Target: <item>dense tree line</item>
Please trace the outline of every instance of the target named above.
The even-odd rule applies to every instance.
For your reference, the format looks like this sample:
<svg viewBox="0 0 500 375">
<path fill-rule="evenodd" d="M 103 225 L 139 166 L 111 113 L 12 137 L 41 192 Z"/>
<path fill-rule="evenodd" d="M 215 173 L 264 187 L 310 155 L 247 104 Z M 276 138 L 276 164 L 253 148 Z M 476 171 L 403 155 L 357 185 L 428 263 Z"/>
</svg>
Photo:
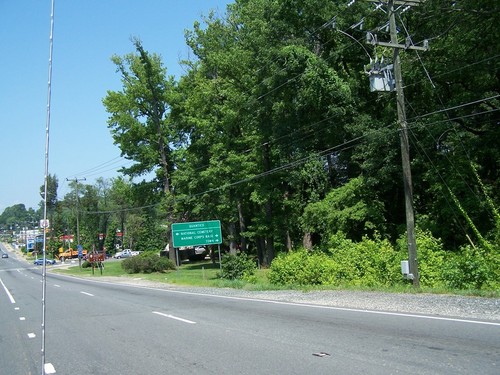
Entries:
<svg viewBox="0 0 500 375">
<path fill-rule="evenodd" d="M 211 14 L 186 31 L 186 41 L 194 56 L 184 63 L 186 73 L 177 80 L 169 76 L 159 55 L 146 50 L 147 41 L 133 40 L 134 53 L 112 57 L 124 84 L 121 91 L 109 91 L 102 102 L 109 114 L 108 127 L 123 156 L 133 162 L 122 174 L 135 180 L 151 173 L 156 177 L 138 184 L 122 178 L 82 188 L 79 199 L 83 235 L 96 239 L 96 233 L 107 233 L 108 246 L 114 245 L 116 229 L 124 230 L 131 246 L 160 249 L 168 242 L 170 222 L 221 219 L 226 245 L 234 254 L 237 249 L 256 255 L 262 264 L 269 265 L 278 253 L 300 247 L 323 249 L 339 231 L 352 241 L 375 236 L 395 243 L 405 232 L 404 197 L 395 94 L 391 92 L 371 92 L 367 72 L 371 61 L 392 63 L 394 49 L 366 43 L 367 30 L 379 40 L 388 41 L 387 14 L 368 1 L 357 1 L 349 6 L 347 1 L 301 0 L 235 0 L 222 18 Z M 430 51 L 400 51 L 410 143 L 417 227 L 441 240 L 447 251 L 457 251 L 462 245 L 486 246 L 490 252 L 498 252 L 500 221 L 498 212 L 499 120 L 500 40 L 498 3 L 493 0 L 428 0 L 407 10 L 402 6 L 397 9 L 398 42 L 419 45 L 428 39 Z M 74 190 L 55 208 L 62 222 L 74 222 Z"/>
<path fill-rule="evenodd" d="M 136 162 L 124 172 L 134 177 L 156 169 L 157 192 L 161 190 L 166 220 L 177 221 L 216 218 L 222 220 L 230 249 L 238 248 L 257 254 L 262 264 L 269 264 L 277 252 L 300 246 L 322 246 L 331 234 L 342 231 L 355 240 L 377 233 L 393 241 L 404 232 L 404 200 L 394 92 L 370 92 L 366 71 L 369 59 L 391 61 L 393 49 L 365 44 L 366 30 L 388 41 L 386 12 L 375 11 L 371 3 L 359 1 L 350 6 L 339 1 L 295 0 L 282 1 L 240 0 L 229 6 L 224 19 L 210 15 L 185 34 L 195 58 L 185 62 L 186 72 L 177 82 L 167 75 L 159 55 L 145 51 L 140 40 L 133 40 L 137 52 L 114 59 L 123 80 L 123 91 L 109 93 L 103 101 L 110 115 L 109 127 L 124 156 Z M 498 27 L 497 4 L 492 0 L 469 1 L 427 1 L 404 12 L 398 7 L 397 19 L 400 43 L 417 43 L 427 39 L 432 47 L 429 52 L 401 52 L 410 135 L 417 226 L 443 239 L 447 248 L 454 249 L 470 241 L 476 244 L 499 231 L 495 215 L 498 198 Z"/>
<path fill-rule="evenodd" d="M 37 212 L 32 208 L 26 209 L 25 205 L 20 203 L 6 208 L 4 210 L 0 216 L 0 228 L 3 230 L 13 230 L 15 231 L 23 228 L 24 227 L 32 227 L 36 224 L 38 225 L 39 216 Z"/>
</svg>

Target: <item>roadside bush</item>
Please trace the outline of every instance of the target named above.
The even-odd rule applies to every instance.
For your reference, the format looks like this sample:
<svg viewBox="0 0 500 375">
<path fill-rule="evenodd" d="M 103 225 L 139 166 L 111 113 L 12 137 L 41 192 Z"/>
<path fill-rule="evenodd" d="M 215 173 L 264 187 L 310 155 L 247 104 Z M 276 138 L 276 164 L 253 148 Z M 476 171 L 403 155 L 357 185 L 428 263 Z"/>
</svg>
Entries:
<svg viewBox="0 0 500 375">
<path fill-rule="evenodd" d="M 442 241 L 434 237 L 430 231 L 424 231 L 418 228 L 417 228 L 415 233 L 417 246 L 417 255 L 421 286 L 438 288 L 444 286 L 444 277 L 443 273 L 445 258 L 447 254 L 443 247 Z M 402 255 L 404 253 L 404 259 L 408 259 L 407 235 L 403 235 L 397 242 L 397 246 Z"/>
<path fill-rule="evenodd" d="M 468 290 L 473 289 L 480 290 L 489 280 L 489 276 L 493 274 L 487 265 L 488 265 L 481 253 L 470 246 L 465 246 L 461 248 L 459 253 L 449 255 L 443 271 L 443 276 L 446 286 L 456 289 Z"/>
<path fill-rule="evenodd" d="M 359 242 L 354 242 L 346 238 L 344 234 L 339 232 L 331 237 L 328 246 L 328 250 L 331 255 L 332 260 L 336 265 L 336 271 L 335 280 L 336 284 L 347 285 L 366 286 L 370 287 L 377 286 L 388 286 L 397 284 L 401 282 L 402 278 L 400 270 L 400 262 L 403 256 L 398 251 L 397 252 L 387 239 L 382 239 L 377 236 L 373 239 L 365 237 Z"/>
<path fill-rule="evenodd" d="M 255 261 L 251 258 L 245 253 L 241 253 L 240 255 L 227 255 L 222 258 L 221 265 L 221 272 L 217 274 L 219 278 L 227 279 L 231 280 L 242 279 L 247 278 L 245 279 L 251 280 L 251 276 L 254 274 L 256 267 Z"/>
<path fill-rule="evenodd" d="M 336 268 L 334 262 L 326 254 L 319 252 L 309 252 L 303 249 L 285 254 L 282 254 L 275 258 L 271 264 L 268 276 L 269 281 L 273 284 L 280 285 L 296 285 L 300 286 L 313 285 L 328 285 L 333 283 L 336 273 Z"/>
<path fill-rule="evenodd" d="M 174 263 L 169 259 L 165 257 L 159 257 L 158 254 L 151 252 L 147 253 L 143 253 L 139 255 L 133 257 L 127 258 L 122 261 L 122 267 L 126 272 L 130 274 L 137 273 L 143 273 L 164 272 L 167 270 L 171 270 L 175 269 Z"/>
</svg>

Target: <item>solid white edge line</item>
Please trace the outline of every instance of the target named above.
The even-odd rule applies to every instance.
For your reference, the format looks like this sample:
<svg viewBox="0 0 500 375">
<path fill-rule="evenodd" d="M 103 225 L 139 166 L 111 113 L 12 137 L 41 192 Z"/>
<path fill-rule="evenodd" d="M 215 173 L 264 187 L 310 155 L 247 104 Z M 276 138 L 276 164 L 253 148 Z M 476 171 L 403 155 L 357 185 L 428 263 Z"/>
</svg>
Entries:
<svg viewBox="0 0 500 375">
<path fill-rule="evenodd" d="M 500 323 L 470 320 L 466 319 L 441 317 L 426 315 L 420 315 L 408 313 L 389 312 L 372 310 L 351 308 L 347 308 L 331 306 L 317 305 L 312 304 L 291 302 L 268 300 L 264 299 L 240 297 L 228 296 L 222 296 L 218 295 L 189 292 L 170 290 L 162 290 L 166 292 L 190 295 L 205 296 L 216 298 L 237 300 L 259 302 L 282 305 L 314 308 L 331 310 L 344 311 L 392 316 L 408 317 L 413 318 L 437 320 L 466 323 L 486 325 L 491 325 L 500 327 Z M 151 290 L 157 290 L 159 289 L 129 285 L 128 286 L 143 288 Z"/>
<path fill-rule="evenodd" d="M 151 313 L 159 315 L 172 319 L 180 321 L 185 323 L 192 324 L 196 324 L 196 322 L 185 319 L 168 314 L 166 314 L 159 312 L 154 311 Z"/>
<path fill-rule="evenodd" d="M 344 311 L 394 316 L 445 321 L 474 324 L 489 325 L 500 327 L 500 322 L 493 322 L 446 317 L 442 317 L 429 315 L 421 315 L 409 313 L 405 313 L 381 311 L 361 309 L 330 306 L 301 303 L 269 300 L 256 298 L 244 297 L 225 296 L 192 292 L 188 292 L 176 290 L 161 289 L 124 283 L 116 283 L 94 280 L 84 280 L 76 277 L 65 275 L 57 275 L 65 277 L 72 278 L 93 283 L 98 283 L 116 286 L 123 286 L 162 292 L 180 294 L 192 295 L 216 298 L 232 300 L 238 300 L 254 302 L 258 302 L 284 305 L 315 308 L 331 310 Z"/>
<path fill-rule="evenodd" d="M 16 303 L 13 297 L 9 291 L 8 289 L 3 282 L 1 278 L 0 277 L 0 282 L 2 285 L 5 291 L 9 298 L 11 303 L 14 304 Z"/>
</svg>

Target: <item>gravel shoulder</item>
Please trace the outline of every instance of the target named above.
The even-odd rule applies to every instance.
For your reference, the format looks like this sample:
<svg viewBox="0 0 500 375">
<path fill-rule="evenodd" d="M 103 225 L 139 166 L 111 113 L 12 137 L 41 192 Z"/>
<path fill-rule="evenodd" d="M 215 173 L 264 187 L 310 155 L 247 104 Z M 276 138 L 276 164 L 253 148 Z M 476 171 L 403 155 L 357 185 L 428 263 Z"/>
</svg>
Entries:
<svg viewBox="0 0 500 375">
<path fill-rule="evenodd" d="M 412 294 L 404 293 L 392 293 L 361 291 L 317 291 L 305 292 L 293 290 L 267 291 L 250 291 L 225 288 L 187 287 L 163 283 L 154 282 L 138 278 L 122 277 L 100 277 L 99 281 L 110 282 L 143 287 L 224 296 L 268 300 L 284 302 L 298 303 L 349 309 L 356 309 L 417 314 L 445 317 L 496 322 L 500 323 L 500 299 L 492 298 L 429 294 L 425 293 Z"/>
</svg>

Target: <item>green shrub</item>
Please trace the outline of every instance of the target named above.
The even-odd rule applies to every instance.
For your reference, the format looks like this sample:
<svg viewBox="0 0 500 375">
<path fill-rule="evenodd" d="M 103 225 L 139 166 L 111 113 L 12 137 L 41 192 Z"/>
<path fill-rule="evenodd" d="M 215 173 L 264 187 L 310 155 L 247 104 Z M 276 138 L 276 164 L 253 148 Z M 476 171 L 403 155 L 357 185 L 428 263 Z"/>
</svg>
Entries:
<svg viewBox="0 0 500 375">
<path fill-rule="evenodd" d="M 365 237 L 360 242 L 353 242 L 340 232 L 330 237 L 327 252 L 301 250 L 280 255 L 274 259 L 270 267 L 268 278 L 272 284 L 305 286 L 310 285 L 333 285 L 375 287 L 394 286 L 405 282 L 401 273 L 400 264 L 402 259 L 408 259 L 407 238 L 403 235 L 394 247 L 389 241 L 376 236 L 372 239 Z M 430 232 L 417 229 L 416 234 L 418 260 L 421 286 L 433 288 L 447 288 L 467 290 L 497 290 L 500 286 L 500 258 L 488 249 L 474 248 L 468 246 L 461 248 L 458 254 L 446 252 L 440 239 L 434 238 Z"/>
<path fill-rule="evenodd" d="M 303 249 L 285 254 L 282 254 L 275 258 L 271 264 L 268 278 L 271 283 L 278 285 L 296 285 L 300 286 L 313 285 L 328 285 L 333 283 L 336 273 L 335 264 L 326 254 L 319 252 L 309 252 Z"/>
<path fill-rule="evenodd" d="M 147 252 L 136 256 L 128 258 L 122 261 L 122 267 L 126 272 L 130 274 L 137 273 L 143 273 L 164 272 L 170 269 L 175 269 L 174 263 L 169 259 L 165 257 L 159 257 L 158 254 L 151 252 Z"/>
<path fill-rule="evenodd" d="M 420 285 L 426 287 L 441 287 L 445 284 L 444 280 L 443 271 L 446 256 L 446 252 L 440 239 L 435 238 L 430 231 L 424 231 L 417 228 L 415 233 L 417 248 L 417 255 L 420 280 Z M 397 242 L 397 247 L 402 254 L 404 254 L 404 259 L 408 259 L 407 235 L 400 238 Z"/>
<path fill-rule="evenodd" d="M 489 268 L 488 264 L 482 254 L 470 246 L 466 246 L 461 248 L 459 253 L 449 255 L 443 270 L 443 276 L 446 286 L 456 289 L 468 290 L 473 289 L 480 290 L 489 280 L 489 276 L 493 274 Z"/>
<path fill-rule="evenodd" d="M 388 240 L 382 239 L 377 236 L 373 239 L 364 236 L 361 242 L 354 242 L 348 239 L 342 233 L 338 233 L 330 238 L 328 251 L 332 255 L 332 259 L 335 263 L 337 268 L 336 283 L 346 285 L 366 286 L 370 287 L 377 286 L 388 286 L 397 284 L 402 281 L 402 276 L 400 270 L 400 262 L 403 256 L 395 250 Z"/>
<path fill-rule="evenodd" d="M 221 272 L 217 274 L 219 278 L 227 279 L 232 280 L 241 279 L 245 279 L 252 280 L 251 276 L 254 274 L 256 267 L 255 261 L 251 258 L 245 253 L 241 253 L 240 255 L 227 255 L 222 258 L 221 265 Z"/>
</svg>

